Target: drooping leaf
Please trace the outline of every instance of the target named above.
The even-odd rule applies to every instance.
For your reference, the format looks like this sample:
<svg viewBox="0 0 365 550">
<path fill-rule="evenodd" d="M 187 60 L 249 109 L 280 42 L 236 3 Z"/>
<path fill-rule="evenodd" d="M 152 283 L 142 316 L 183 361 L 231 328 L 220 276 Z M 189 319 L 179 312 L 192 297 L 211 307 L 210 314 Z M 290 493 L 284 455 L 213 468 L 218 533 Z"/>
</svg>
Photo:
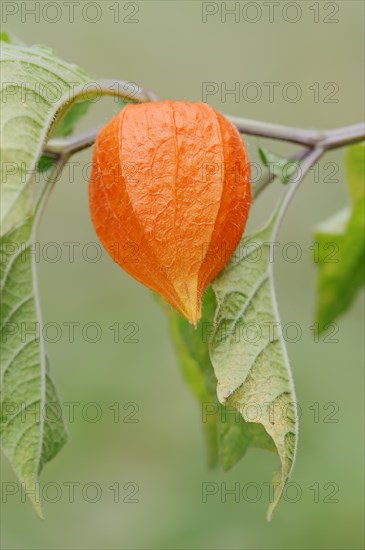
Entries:
<svg viewBox="0 0 365 550">
<path fill-rule="evenodd" d="M 264 165 L 268 167 L 271 174 L 278 176 L 282 183 L 287 184 L 296 173 L 298 169 L 300 163 L 296 160 L 289 160 L 275 154 L 263 147 L 259 147 L 259 155 Z"/>
<path fill-rule="evenodd" d="M 0 436 L 2 450 L 8 458 L 19 479 L 24 485 L 28 495 L 38 514 L 42 516 L 38 477 L 43 465 L 57 453 L 67 440 L 61 409 L 49 371 L 46 359 L 39 314 L 39 306 L 35 276 L 34 254 L 31 249 L 34 219 L 30 218 L 0 238 L 0 248 L 1 262 L 0 266 L 1 332 L 1 413 Z"/>
<path fill-rule="evenodd" d="M 164 306 L 170 321 L 171 332 L 181 366 L 183 374 L 192 392 L 198 399 L 201 409 L 201 416 L 208 446 L 209 463 L 212 467 L 219 462 L 225 471 L 230 469 L 241 459 L 250 446 L 262 448 L 274 451 L 275 447 L 271 439 L 261 425 L 248 423 L 233 408 L 219 404 L 216 391 L 217 381 L 209 355 L 209 348 L 208 344 L 212 334 L 216 302 L 214 293 L 209 286 L 203 298 L 202 318 L 196 329 L 184 318 L 177 312 L 168 306 Z"/>
<path fill-rule="evenodd" d="M 37 294 L 35 266 L 30 251 L 34 242 L 36 208 L 37 190 L 34 177 L 43 145 L 76 100 L 74 90 L 91 81 L 87 74 L 77 67 L 66 63 L 56 57 L 53 51 L 43 46 L 25 47 L 4 42 L 1 48 L 1 204 L 1 374 L 1 446 L 39 515 L 41 511 L 40 493 L 38 477 L 43 465 L 55 455 L 65 442 L 66 438 L 61 409 L 49 372 L 42 336 L 40 312 Z M 62 133 L 68 132 L 82 110 L 76 106 L 60 129 Z M 50 167 L 54 159 L 48 159 Z"/>
<path fill-rule="evenodd" d="M 82 70 L 57 58 L 53 51 L 43 46 L 26 47 L 3 42 L 1 49 L 1 158 L 1 234 L 6 233 L 26 218 L 33 215 L 34 207 L 34 192 L 32 181 L 43 146 L 48 136 L 74 102 L 74 90 L 83 84 L 90 82 L 91 78 Z"/>
<path fill-rule="evenodd" d="M 281 464 L 280 472 L 274 474 L 274 499 L 269 508 L 268 515 L 269 520 L 280 499 L 282 493 L 293 467 L 297 442 L 297 420 L 294 390 L 289 363 L 281 331 L 274 291 L 271 256 L 275 231 L 276 213 L 266 227 L 245 237 L 231 260 L 223 271 L 212 284 L 217 300 L 214 331 L 210 344 L 210 356 L 218 382 L 217 391 L 220 404 L 229 406 L 239 412 L 247 423 L 254 422 L 273 439 Z"/>
<path fill-rule="evenodd" d="M 365 220 L 364 175 L 365 171 L 364 164 L 364 144 L 358 144 L 349 148 L 346 159 L 346 168 L 349 192 L 351 199 L 351 207 L 345 209 L 328 220 L 317 226 L 315 233 L 315 248 L 319 270 L 317 284 L 318 294 L 317 317 L 319 332 L 323 331 L 351 306 L 359 290 L 364 284 L 365 240 Z"/>
</svg>

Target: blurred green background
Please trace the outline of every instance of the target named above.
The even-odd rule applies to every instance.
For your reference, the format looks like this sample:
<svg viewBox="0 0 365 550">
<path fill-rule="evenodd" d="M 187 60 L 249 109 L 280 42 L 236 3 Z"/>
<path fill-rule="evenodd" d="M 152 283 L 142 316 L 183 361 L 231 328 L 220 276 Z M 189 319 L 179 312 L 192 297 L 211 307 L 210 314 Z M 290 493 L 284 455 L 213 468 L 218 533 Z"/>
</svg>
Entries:
<svg viewBox="0 0 365 550">
<path fill-rule="evenodd" d="M 252 450 L 228 473 L 208 469 L 199 407 L 183 381 L 169 336 L 166 319 L 150 293 L 121 270 L 105 253 L 98 262 L 86 261 L 84 246 L 97 240 L 88 213 L 86 172 L 91 150 L 77 156 L 73 183 L 67 168 L 49 200 L 39 231 L 40 250 L 49 242 L 60 243 L 63 257 L 56 263 L 41 261 L 38 266 L 44 323 L 57 322 L 63 330 L 60 341 L 46 344 L 52 370 L 62 401 L 76 403 L 74 422 L 68 421 L 69 443 L 41 474 L 43 483 L 57 483 L 61 496 L 49 485 L 43 522 L 37 519 L 29 503 L 22 502 L 18 493 L 2 505 L 1 538 L 3 549 L 287 549 L 363 549 L 363 295 L 338 323 L 337 343 L 315 342 L 310 327 L 314 321 L 316 268 L 310 250 L 313 226 L 342 207 L 347 199 L 342 163 L 344 150 L 328 154 L 321 160 L 317 180 L 313 172 L 306 177 L 282 226 L 275 270 L 282 322 L 298 322 L 303 330 L 300 341 L 287 345 L 302 413 L 297 461 L 292 481 L 297 484 L 281 504 L 271 524 L 264 521 L 269 498 L 266 484 L 278 462 L 268 451 Z M 279 3 L 272 23 L 263 2 L 240 2 L 240 14 L 223 19 L 221 2 L 210 3 L 209 9 L 219 11 L 203 22 L 201 1 L 77 2 L 74 23 L 68 23 L 68 7 L 60 0 L 62 18 L 54 24 L 52 8 L 37 23 L 30 14 L 22 21 L 22 3 L 30 9 L 35 2 L 18 2 L 19 12 L 8 18 L 6 27 L 29 44 L 42 43 L 54 48 L 59 56 L 84 68 L 97 77 L 125 79 L 153 89 L 161 99 L 168 98 L 201 101 L 203 82 L 214 82 L 231 90 L 237 81 L 244 92 L 237 103 L 233 95 L 222 98 L 219 92 L 207 98 L 210 104 L 224 113 L 291 125 L 331 128 L 363 120 L 363 97 L 364 53 L 364 2 L 347 0 L 338 2 L 300 2 L 301 17 L 295 24 L 285 20 L 296 16 L 286 1 Z M 112 99 L 104 99 L 95 104 L 79 128 L 84 129 L 106 123 L 118 109 Z M 260 198 L 251 215 L 250 226 L 260 223 L 273 206 L 280 188 L 277 183 Z M 222 503 L 221 483 L 229 489 L 239 482 L 241 489 L 252 482 L 262 489 L 262 497 L 253 503 L 254 491 L 237 503 L 231 495 Z M 282 245 L 290 241 L 299 243 L 304 254 L 296 264 L 282 260 Z M 100 325 L 103 335 L 96 344 L 84 340 L 80 328 L 91 321 Z M 303 94 L 297 102 L 284 101 L 282 94 L 287 82 L 295 82 Z M 219 492 L 202 503 L 202 482 L 218 483 Z M 134 344 L 122 341 L 132 329 L 123 328 L 128 321 L 139 325 Z M 250 91 L 245 85 L 253 81 L 263 92 L 257 102 L 249 101 Z M 2 460 L 2 481 L 16 481 L 7 461 Z M 246 137 L 251 159 L 256 160 L 258 139 Z M 66 322 L 80 323 L 72 343 L 68 341 Z M 123 502 L 135 486 L 125 486 L 129 481 L 138 485 L 137 503 Z M 96 23 L 89 22 L 97 13 L 91 5 L 81 17 L 84 4 L 96 4 L 103 14 Z M 278 153 L 289 154 L 295 147 L 267 142 Z M 70 262 L 66 242 L 78 242 L 74 262 Z M 86 420 L 96 414 L 91 402 L 98 403 L 103 415 L 97 423 Z M 337 103 L 324 101 L 332 89 L 325 86 L 335 82 Z M 101 498 L 92 504 L 95 490 L 86 486 L 89 481 L 101 487 Z M 110 326 L 119 323 L 121 340 L 115 344 Z M 76 482 L 74 502 L 69 502 L 67 484 Z M 265 82 L 278 82 L 271 102 Z M 326 416 L 334 410 L 327 403 L 336 403 L 335 423 L 326 422 Z M 327 181 L 332 169 L 327 162 L 340 166 L 332 182 Z M 121 421 L 113 422 L 114 404 L 119 403 Z M 122 421 L 138 407 L 135 424 Z M 325 502 L 337 486 L 336 502 Z M 318 82 L 319 98 L 314 99 L 313 84 Z M 119 502 L 110 486 L 120 487 Z M 295 491 L 299 487 L 302 495 L 295 503 Z M 235 2 L 226 2 L 226 8 L 231 10 Z M 119 23 L 114 20 L 119 5 Z M 314 498 L 315 488 L 319 488 L 318 500 Z"/>
</svg>

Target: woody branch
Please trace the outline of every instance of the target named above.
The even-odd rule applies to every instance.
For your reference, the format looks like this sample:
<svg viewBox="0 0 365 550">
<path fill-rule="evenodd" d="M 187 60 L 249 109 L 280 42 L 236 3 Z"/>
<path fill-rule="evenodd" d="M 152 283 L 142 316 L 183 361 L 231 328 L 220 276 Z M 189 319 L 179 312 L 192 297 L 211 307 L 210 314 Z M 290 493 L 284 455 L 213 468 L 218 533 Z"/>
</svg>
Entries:
<svg viewBox="0 0 365 550">
<path fill-rule="evenodd" d="M 315 163 L 325 151 L 338 148 L 365 140 L 365 123 L 356 124 L 330 130 L 318 130 L 293 127 L 232 116 L 226 116 L 236 127 L 241 134 L 250 135 L 294 143 L 305 147 L 290 159 L 304 162 L 314 150 L 321 153 L 315 156 Z M 72 155 L 93 145 L 100 128 L 95 128 L 85 133 L 63 139 L 52 139 L 44 146 L 44 154 L 55 158 L 59 167 L 64 165 Z M 101 80 L 99 83 L 102 94 L 138 103 L 158 100 L 157 96 L 150 90 L 138 87 L 134 84 L 123 81 Z M 267 174 L 255 185 L 254 192 L 255 199 L 275 177 L 273 174 Z"/>
</svg>

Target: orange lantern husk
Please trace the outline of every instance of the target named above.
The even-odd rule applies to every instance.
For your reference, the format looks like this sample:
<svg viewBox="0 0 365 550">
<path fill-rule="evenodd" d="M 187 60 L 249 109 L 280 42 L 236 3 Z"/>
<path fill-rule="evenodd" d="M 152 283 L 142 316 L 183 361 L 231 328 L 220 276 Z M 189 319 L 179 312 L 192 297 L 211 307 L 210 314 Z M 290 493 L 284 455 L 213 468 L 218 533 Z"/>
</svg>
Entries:
<svg viewBox="0 0 365 550">
<path fill-rule="evenodd" d="M 129 104 L 114 117 L 98 134 L 94 148 L 92 173 L 89 184 L 89 202 L 92 220 L 97 234 L 105 248 L 117 263 L 138 281 L 157 292 L 192 323 L 196 325 L 201 315 L 201 303 L 204 290 L 226 264 L 237 246 L 244 231 L 251 203 L 250 168 L 244 144 L 235 126 L 207 104 L 178 101 L 165 101 L 137 105 Z"/>
</svg>

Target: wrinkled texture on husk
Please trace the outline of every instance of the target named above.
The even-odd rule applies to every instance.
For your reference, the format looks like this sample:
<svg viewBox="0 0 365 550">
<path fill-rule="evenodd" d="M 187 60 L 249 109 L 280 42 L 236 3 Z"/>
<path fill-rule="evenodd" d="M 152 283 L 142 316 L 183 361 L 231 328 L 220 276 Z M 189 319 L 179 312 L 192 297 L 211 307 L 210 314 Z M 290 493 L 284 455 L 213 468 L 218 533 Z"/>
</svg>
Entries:
<svg viewBox="0 0 365 550">
<path fill-rule="evenodd" d="M 164 101 L 137 105 L 128 105 L 99 132 L 94 149 L 92 174 L 89 185 L 89 197 L 92 220 L 99 238 L 114 260 L 136 279 L 161 295 L 194 325 L 201 316 L 201 300 L 205 289 L 226 264 L 239 242 L 245 227 L 251 201 L 250 169 L 244 145 L 236 128 L 208 104 Z"/>
</svg>

